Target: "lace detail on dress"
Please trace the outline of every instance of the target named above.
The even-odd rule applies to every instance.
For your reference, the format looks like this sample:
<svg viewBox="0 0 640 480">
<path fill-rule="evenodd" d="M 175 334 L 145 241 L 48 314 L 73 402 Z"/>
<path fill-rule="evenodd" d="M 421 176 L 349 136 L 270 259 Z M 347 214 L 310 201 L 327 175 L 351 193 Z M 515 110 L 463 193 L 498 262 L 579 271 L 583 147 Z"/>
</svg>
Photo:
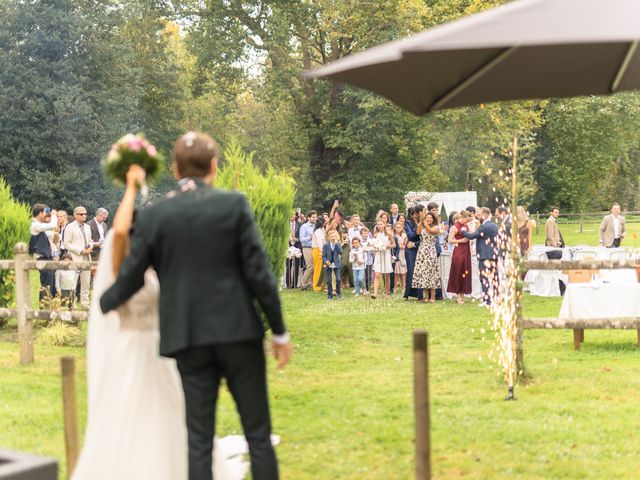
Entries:
<svg viewBox="0 0 640 480">
<path fill-rule="evenodd" d="M 145 284 L 130 300 L 117 309 L 120 316 L 120 328 L 123 330 L 129 330 L 150 331 L 158 329 L 158 313 L 159 283 L 156 273 L 150 268 L 145 274 Z"/>
</svg>

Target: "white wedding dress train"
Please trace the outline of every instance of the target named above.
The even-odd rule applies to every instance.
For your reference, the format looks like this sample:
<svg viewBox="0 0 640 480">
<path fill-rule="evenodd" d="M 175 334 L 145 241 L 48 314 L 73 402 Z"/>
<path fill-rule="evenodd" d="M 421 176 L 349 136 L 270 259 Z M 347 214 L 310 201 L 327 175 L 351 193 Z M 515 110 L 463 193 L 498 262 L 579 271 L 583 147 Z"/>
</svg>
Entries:
<svg viewBox="0 0 640 480">
<path fill-rule="evenodd" d="M 187 480 L 187 438 L 183 395 L 178 371 L 174 359 L 159 357 L 158 307 L 159 283 L 152 269 L 146 272 L 144 287 L 116 312 L 102 314 L 99 305 L 100 296 L 115 281 L 112 271 L 112 234 L 109 234 L 102 250 L 94 282 L 94 295 L 90 313 L 87 341 L 88 414 L 83 448 L 72 478 L 78 480 Z M 235 435 L 216 440 L 214 451 L 214 480 L 239 480 L 245 478 L 250 465 L 243 456 L 249 451 L 243 436 Z"/>
</svg>

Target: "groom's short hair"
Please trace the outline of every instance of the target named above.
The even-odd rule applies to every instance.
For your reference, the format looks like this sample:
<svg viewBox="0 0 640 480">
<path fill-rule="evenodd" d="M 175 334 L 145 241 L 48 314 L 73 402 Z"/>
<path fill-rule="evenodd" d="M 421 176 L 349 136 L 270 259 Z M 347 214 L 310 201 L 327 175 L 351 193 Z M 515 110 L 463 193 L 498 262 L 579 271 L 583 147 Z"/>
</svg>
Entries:
<svg viewBox="0 0 640 480">
<path fill-rule="evenodd" d="M 203 177 L 209 174 L 211 170 L 211 160 L 218 157 L 218 147 L 216 142 L 210 136 L 203 133 L 195 132 L 188 132 L 177 140 L 173 148 L 173 159 L 181 177 Z"/>
</svg>

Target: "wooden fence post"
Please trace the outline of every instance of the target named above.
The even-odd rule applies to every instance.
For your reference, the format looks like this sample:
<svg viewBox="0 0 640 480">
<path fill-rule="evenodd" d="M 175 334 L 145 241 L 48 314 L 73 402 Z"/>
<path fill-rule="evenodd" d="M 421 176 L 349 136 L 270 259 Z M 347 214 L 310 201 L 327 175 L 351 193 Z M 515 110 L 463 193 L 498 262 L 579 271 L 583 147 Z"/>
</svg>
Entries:
<svg viewBox="0 0 640 480">
<path fill-rule="evenodd" d="M 75 375 L 75 358 L 67 356 L 61 358 L 62 387 L 63 399 L 63 409 L 67 473 L 67 478 L 70 479 L 72 475 L 76 465 L 79 453 L 79 435 Z"/>
<path fill-rule="evenodd" d="M 516 326 L 517 330 L 516 335 L 516 376 L 523 376 L 525 371 L 524 352 L 524 331 L 522 307 L 522 290 L 518 279 L 518 284 L 516 296 Z"/>
<path fill-rule="evenodd" d="M 15 255 L 16 299 L 16 314 L 18 326 L 18 333 L 20 353 L 20 364 L 32 364 L 34 360 L 33 341 L 33 327 L 32 320 L 28 318 L 28 312 L 31 308 L 31 297 L 29 277 L 29 271 L 24 268 L 24 263 L 28 258 L 28 249 L 25 243 L 21 242 L 16 244 L 14 251 Z"/>
<path fill-rule="evenodd" d="M 431 476 L 430 426 L 429 401 L 428 376 L 428 336 L 426 330 L 418 329 L 413 331 L 414 373 L 414 398 L 415 420 L 415 445 L 416 467 L 415 472 L 416 480 L 429 480 Z"/>
</svg>

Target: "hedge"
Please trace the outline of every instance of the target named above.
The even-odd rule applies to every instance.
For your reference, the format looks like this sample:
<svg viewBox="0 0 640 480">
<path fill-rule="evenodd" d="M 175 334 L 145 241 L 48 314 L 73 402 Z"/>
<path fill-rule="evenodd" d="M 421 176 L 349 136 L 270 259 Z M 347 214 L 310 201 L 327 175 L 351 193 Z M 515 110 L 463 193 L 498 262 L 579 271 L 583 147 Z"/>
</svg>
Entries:
<svg viewBox="0 0 640 480">
<path fill-rule="evenodd" d="M 261 237 L 267 252 L 271 269 L 277 280 L 282 276 L 284 267 L 289 235 L 289 227 L 288 222 L 292 210 L 295 193 L 293 179 L 269 165 L 263 173 L 253 162 L 253 153 L 246 154 L 236 142 L 232 142 L 224 151 L 225 164 L 219 169 L 215 182 L 216 186 L 223 189 L 236 189 L 246 194 L 257 222 Z"/>
<path fill-rule="evenodd" d="M 9 186 L 4 179 L 0 176 L 0 259 L 12 259 L 14 255 L 14 250 L 15 244 L 21 241 L 28 242 L 29 238 L 29 231 L 31 216 L 31 209 L 25 204 L 16 201 L 13 197 Z M 5 270 L 0 270 L 0 307 L 8 307 L 13 301 L 14 289 L 10 279 L 13 273 Z"/>
</svg>

